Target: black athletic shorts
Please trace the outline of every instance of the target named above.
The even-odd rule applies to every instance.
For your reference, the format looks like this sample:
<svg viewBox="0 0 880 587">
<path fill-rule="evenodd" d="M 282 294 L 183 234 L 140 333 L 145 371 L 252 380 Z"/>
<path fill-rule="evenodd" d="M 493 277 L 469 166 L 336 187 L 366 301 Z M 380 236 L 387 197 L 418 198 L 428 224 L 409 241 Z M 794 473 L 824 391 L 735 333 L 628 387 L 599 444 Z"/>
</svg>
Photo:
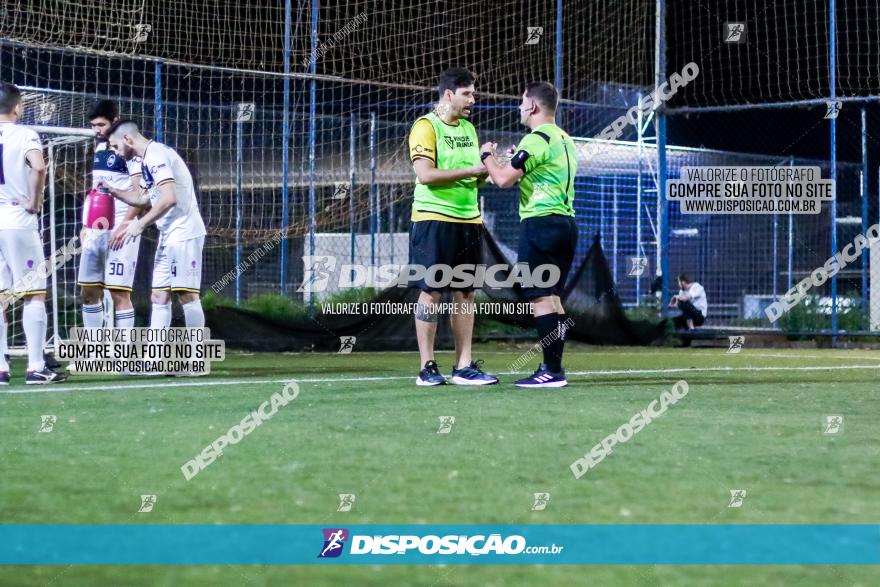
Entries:
<svg viewBox="0 0 880 587">
<path fill-rule="evenodd" d="M 542 264 L 548 264 L 558 267 L 560 271 L 559 281 L 553 286 L 522 288 L 522 292 L 527 300 L 553 295 L 561 295 L 573 262 L 578 236 L 578 229 L 573 217 L 561 215 L 548 215 L 524 219 L 521 223 L 518 251 L 518 263 L 527 263 L 531 273 L 535 273 L 535 269 Z"/>
<path fill-rule="evenodd" d="M 454 268 L 459 265 L 478 265 L 482 263 L 483 225 L 478 224 L 424 220 L 411 223 L 410 233 L 409 264 L 423 266 L 429 269 L 428 275 L 433 275 L 434 285 L 429 285 L 424 278 L 409 281 L 409 286 L 426 292 L 451 290 L 462 291 L 472 291 L 474 287 L 465 287 L 450 285 L 443 288 L 436 285 L 445 274 L 439 270 L 431 271 L 430 267 L 438 265 L 447 265 Z M 473 275 L 473 271 L 468 271 L 467 274 Z"/>
</svg>

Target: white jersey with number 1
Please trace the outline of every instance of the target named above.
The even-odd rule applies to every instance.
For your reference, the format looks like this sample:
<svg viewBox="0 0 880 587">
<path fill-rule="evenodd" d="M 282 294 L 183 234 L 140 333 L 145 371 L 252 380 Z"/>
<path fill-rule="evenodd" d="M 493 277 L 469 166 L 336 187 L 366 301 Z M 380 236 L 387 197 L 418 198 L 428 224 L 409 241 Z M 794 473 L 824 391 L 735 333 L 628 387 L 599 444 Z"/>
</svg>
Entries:
<svg viewBox="0 0 880 587">
<path fill-rule="evenodd" d="M 42 145 L 37 133 L 28 128 L 8 122 L 0 122 L 0 229 L 22 229 L 37 230 L 38 224 L 37 215 L 27 212 L 26 207 L 29 200 L 28 187 L 30 168 L 26 161 L 26 154 L 33 150 L 42 152 Z"/>
</svg>

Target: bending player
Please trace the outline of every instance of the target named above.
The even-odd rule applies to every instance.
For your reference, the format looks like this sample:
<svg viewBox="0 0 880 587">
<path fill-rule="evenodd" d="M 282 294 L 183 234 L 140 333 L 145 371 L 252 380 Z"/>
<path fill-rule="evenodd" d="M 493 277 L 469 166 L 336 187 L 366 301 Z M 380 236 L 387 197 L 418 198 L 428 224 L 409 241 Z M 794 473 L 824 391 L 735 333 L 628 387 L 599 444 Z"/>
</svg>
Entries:
<svg viewBox="0 0 880 587">
<path fill-rule="evenodd" d="M 124 229 L 124 224 L 138 216 L 140 209 L 115 200 L 109 193 L 96 189 L 99 184 L 128 192 L 140 185 L 141 174 L 139 161 L 127 162 L 121 155 L 108 148 L 106 132 L 118 118 L 118 107 L 112 100 L 102 100 L 96 104 L 89 114 L 90 126 L 95 132 L 97 141 L 93 163 L 92 189 L 87 196 L 84 206 L 81 240 L 84 245 L 81 258 L 78 278 L 83 300 L 82 314 L 84 327 L 103 327 L 103 290 L 109 290 L 113 301 L 115 326 L 121 328 L 134 328 L 135 315 L 131 295 L 140 242 L 139 235 L 116 249 L 110 248 L 111 230 L 115 226 L 120 234 Z"/>
<path fill-rule="evenodd" d="M 1 292 L 0 314 L 5 314 L 5 308 L 10 300 L 20 297 L 24 300 L 22 319 L 28 355 L 26 384 L 58 383 L 66 377 L 47 368 L 44 358 L 44 349 L 47 327 L 45 271 L 41 267 L 45 259 L 39 231 L 38 215 L 42 209 L 44 188 L 48 169 L 44 159 L 39 136 L 32 130 L 16 124 L 22 113 L 22 98 L 19 89 L 11 84 L 0 81 L 0 271 L 3 275 L 0 279 L 11 291 Z M 7 324 L 4 316 L 0 322 L 0 384 L 9 384 L 9 367 L 5 355 L 7 335 Z"/>
<path fill-rule="evenodd" d="M 533 375 L 515 382 L 518 387 L 561 387 L 567 385 L 562 360 L 565 338 L 564 312 L 560 297 L 573 260 L 578 236 L 574 208 L 574 181 L 577 165 L 575 145 L 566 132 L 556 125 L 555 114 L 559 99 L 556 88 L 548 82 L 533 82 L 526 87 L 520 107 L 521 122 L 533 131 L 521 140 L 509 164 L 502 166 L 494 158 L 496 144 L 488 142 L 481 147 L 481 157 L 494 183 L 502 188 L 510 187 L 519 180 L 521 227 L 517 262 L 526 262 L 533 275 L 537 266 L 544 264 L 556 265 L 560 270 L 560 279 L 553 288 L 523 288 L 523 294 L 531 302 L 539 343 L 543 350 L 543 361 Z"/>
<path fill-rule="evenodd" d="M 136 124 L 131 121 L 117 121 L 107 132 L 109 147 L 129 161 L 141 158 L 143 183 L 149 195 L 142 195 L 139 190 L 127 191 L 110 187 L 109 191 L 117 198 L 132 206 L 148 210 L 140 219 L 136 218 L 126 221 L 124 230 L 116 232 L 111 240 L 111 248 L 120 248 L 138 238 L 146 226 L 156 223 L 159 233 L 152 278 L 151 309 L 150 328 L 168 328 L 171 323 L 171 293 L 176 294 L 182 306 L 187 327 L 204 327 L 205 319 L 199 296 L 201 283 L 202 255 L 206 230 L 199 210 L 191 173 L 179 154 L 168 146 L 148 139 L 141 134 Z"/>
<path fill-rule="evenodd" d="M 442 73 L 439 82 L 440 100 L 436 110 L 417 119 L 411 130 L 409 138 L 410 157 L 417 177 L 412 208 L 409 254 L 409 264 L 430 268 L 436 265 L 460 266 L 481 264 L 483 226 L 477 198 L 478 180 L 484 178 L 486 172 L 479 159 L 477 136 L 473 124 L 468 121 L 474 102 L 474 76 L 464 68 L 452 68 Z M 440 298 L 441 289 L 452 289 L 455 306 L 464 310 L 452 313 L 451 319 L 456 355 L 451 376 L 452 383 L 463 385 L 484 385 L 498 383 L 497 378 L 482 371 L 480 361 L 473 361 L 471 354 L 474 313 L 463 308 L 473 308 L 475 296 L 473 287 L 435 287 L 423 279 L 411 281 L 410 286 L 421 290 L 415 317 L 416 332 L 422 368 L 416 380 L 418 386 L 433 386 L 447 383 L 434 360 L 434 343 L 439 315 L 434 310 Z"/>
</svg>

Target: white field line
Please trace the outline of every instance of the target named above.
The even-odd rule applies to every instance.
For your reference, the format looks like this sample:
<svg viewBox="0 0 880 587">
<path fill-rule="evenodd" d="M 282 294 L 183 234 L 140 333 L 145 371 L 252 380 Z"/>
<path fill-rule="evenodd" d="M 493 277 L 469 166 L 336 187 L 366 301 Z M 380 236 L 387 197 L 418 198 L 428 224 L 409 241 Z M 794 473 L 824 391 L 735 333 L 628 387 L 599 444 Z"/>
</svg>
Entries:
<svg viewBox="0 0 880 587">
<path fill-rule="evenodd" d="M 86 386 L 73 386 L 62 384 L 43 385 L 11 389 L 0 389 L 0 395 L 10 395 L 34 393 L 55 393 L 89 391 L 117 391 L 159 388 L 177 388 L 264 384 L 282 384 L 294 381 L 299 384 L 308 383 L 351 383 L 377 381 L 414 380 L 414 376 L 378 376 L 376 377 L 348 377 L 302 378 L 293 377 L 267 380 L 252 379 L 184 381 L 168 381 L 161 383 L 135 383 L 115 385 L 97 384 Z M 641 375 L 646 374 L 667 374 L 705 372 L 733 372 L 786 371 L 859 370 L 880 369 L 880 364 L 872 365 L 852 365 L 777 367 L 752 367 L 746 366 L 728 367 L 646 369 L 572 371 L 566 373 L 570 376 Z M 529 370 L 515 372 L 498 372 L 497 375 L 517 375 L 528 374 Z"/>
</svg>

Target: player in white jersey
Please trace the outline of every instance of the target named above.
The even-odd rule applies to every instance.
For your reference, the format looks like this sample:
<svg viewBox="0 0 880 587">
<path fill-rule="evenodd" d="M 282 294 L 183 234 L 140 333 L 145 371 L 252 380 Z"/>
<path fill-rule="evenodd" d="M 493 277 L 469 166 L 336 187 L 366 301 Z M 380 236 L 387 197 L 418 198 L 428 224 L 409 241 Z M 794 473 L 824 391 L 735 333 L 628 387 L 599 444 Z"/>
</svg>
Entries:
<svg viewBox="0 0 880 587">
<path fill-rule="evenodd" d="M 39 136 L 32 130 L 16 124 L 22 113 L 21 93 L 16 86 L 0 81 L 0 270 L 6 291 L 0 293 L 0 315 L 5 314 L 5 307 L 20 296 L 24 301 L 22 320 L 28 353 L 27 384 L 53 383 L 63 381 L 65 377 L 48 369 L 45 364 L 43 351 L 47 327 L 47 316 L 45 304 L 47 267 L 39 231 L 38 215 L 43 206 L 43 192 L 48 169 L 44 159 Z M 3 315 L 0 324 L 0 384 L 9 384 L 9 367 L 6 360 L 7 324 Z"/>
<path fill-rule="evenodd" d="M 124 233 L 114 237 L 111 246 L 117 247 L 139 236 L 145 227 L 155 223 L 159 231 L 159 236 L 152 279 L 152 309 L 150 328 L 163 328 L 171 325 L 171 293 L 176 294 L 182 306 L 187 327 L 204 327 L 205 320 L 199 296 L 201 283 L 202 254 L 206 232 L 199 210 L 191 173 L 178 153 L 168 146 L 148 139 L 141 134 L 136 124 L 130 121 L 119 121 L 107 131 L 109 147 L 130 161 L 141 158 L 142 183 L 149 195 L 110 188 L 112 195 L 132 206 L 150 209 L 143 217 L 127 221 Z"/>
<path fill-rule="evenodd" d="M 141 210 L 114 199 L 109 193 L 97 189 L 98 184 L 129 191 L 140 184 L 140 166 L 133 162 L 134 173 L 130 175 L 129 166 L 122 156 L 109 149 L 106 140 L 106 132 L 118 118 L 118 109 L 115 101 L 101 100 L 91 110 L 88 117 L 92 128 L 95 132 L 97 141 L 93 165 L 92 188 L 85 200 L 83 214 L 83 227 L 80 239 L 84 246 L 80 259 L 78 283 L 81 287 L 83 305 L 82 309 L 83 325 L 87 327 L 103 327 L 103 306 L 102 301 L 104 288 L 110 292 L 114 308 L 114 326 L 121 328 L 132 328 L 135 316 L 131 295 L 140 242 L 139 236 L 118 249 L 110 248 L 111 232 L 115 227 L 118 234 L 122 233 L 125 222 L 136 218 Z"/>
</svg>

